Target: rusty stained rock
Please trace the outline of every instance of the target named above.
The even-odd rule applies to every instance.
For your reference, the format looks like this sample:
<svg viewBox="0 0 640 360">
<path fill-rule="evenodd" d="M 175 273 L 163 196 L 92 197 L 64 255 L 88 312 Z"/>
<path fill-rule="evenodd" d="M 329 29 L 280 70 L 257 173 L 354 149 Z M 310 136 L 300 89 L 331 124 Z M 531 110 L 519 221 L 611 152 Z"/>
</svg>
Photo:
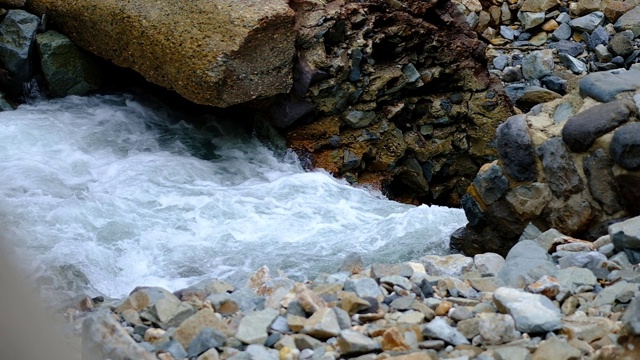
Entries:
<svg viewBox="0 0 640 360">
<path fill-rule="evenodd" d="M 27 3 L 28 10 L 39 15 L 46 14 L 47 19 L 66 34 L 78 45 L 122 67 L 129 67 L 143 75 L 147 80 L 175 91 L 195 103 L 224 107 L 289 91 L 292 81 L 292 62 L 295 50 L 294 12 L 289 8 L 286 0 L 186 1 L 113 0 L 32 0 Z"/>
<path fill-rule="evenodd" d="M 480 166 L 497 155 L 491 144 L 497 125 L 512 114 L 512 107 L 498 79 L 490 76 L 486 69 L 485 46 L 470 28 L 457 8 L 448 0 L 391 2 L 379 0 L 365 2 L 347 1 L 324 2 L 299 0 L 289 3 L 297 14 L 299 68 L 304 70 L 300 88 L 306 89 L 291 104 L 303 101 L 314 104 L 315 110 L 312 117 L 296 122 L 285 130 L 288 144 L 311 163 L 351 182 L 380 189 L 390 198 L 405 202 L 459 205 L 460 198 Z"/>
</svg>

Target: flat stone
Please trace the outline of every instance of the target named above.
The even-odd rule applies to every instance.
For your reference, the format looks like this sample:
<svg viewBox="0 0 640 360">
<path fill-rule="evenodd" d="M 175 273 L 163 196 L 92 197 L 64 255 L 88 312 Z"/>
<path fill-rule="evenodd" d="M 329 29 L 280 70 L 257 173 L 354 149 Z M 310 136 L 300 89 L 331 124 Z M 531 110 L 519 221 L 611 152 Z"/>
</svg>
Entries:
<svg viewBox="0 0 640 360">
<path fill-rule="evenodd" d="M 535 162 L 535 158 L 531 138 L 528 132 L 528 128 L 525 115 L 516 115 L 508 118 L 505 122 L 498 126 L 496 133 L 496 144 L 506 173 L 517 181 L 532 181 L 536 179 Z"/>
<path fill-rule="evenodd" d="M 434 255 L 428 255 L 421 258 L 420 261 L 425 267 L 427 274 L 434 276 L 460 276 L 464 272 L 469 271 L 473 266 L 473 258 L 458 254 L 453 254 L 451 255 L 442 256 Z"/>
<path fill-rule="evenodd" d="M 507 178 L 503 174 L 502 169 L 498 164 L 493 164 L 485 169 L 481 169 L 474 180 L 473 183 L 479 195 L 486 205 L 490 205 L 491 204 L 500 198 L 505 194 L 509 187 Z"/>
<path fill-rule="evenodd" d="M 548 184 L 553 194 L 558 197 L 564 197 L 579 192 L 584 188 L 582 180 L 561 138 L 555 137 L 544 142 L 538 149 L 542 162 L 543 168 L 545 172 Z"/>
<path fill-rule="evenodd" d="M 587 178 L 589 190 L 594 199 L 599 203 L 607 214 L 613 214 L 623 210 L 619 195 L 619 190 L 612 170 L 613 166 L 613 161 L 603 149 L 598 149 L 583 160 L 584 172 Z"/>
<path fill-rule="evenodd" d="M 640 169 L 640 123 L 633 122 L 622 126 L 616 130 L 611 141 L 610 154 L 615 163 L 629 170 L 636 170 Z"/>
<path fill-rule="evenodd" d="M 579 82 L 580 95 L 584 96 L 588 96 L 600 102 L 609 102 L 613 100 L 617 94 L 627 91 L 633 91 L 640 86 L 640 71 L 636 70 L 630 70 L 628 71 L 621 69 L 591 73 L 582 78 Z"/>
<path fill-rule="evenodd" d="M 557 43 L 551 44 L 549 48 L 556 48 L 559 54 L 564 54 L 576 57 L 583 53 L 584 49 L 584 45 L 578 42 L 566 40 L 561 40 Z"/>
<path fill-rule="evenodd" d="M 530 333 L 544 333 L 559 329 L 561 326 L 560 320 L 561 316 L 560 310 L 547 298 L 541 295 L 531 294 L 515 289 L 500 287 L 494 293 L 494 304 L 503 312 L 510 314 L 514 319 L 518 331 Z"/>
<path fill-rule="evenodd" d="M 399 286 L 407 290 L 411 290 L 412 286 L 412 282 L 406 277 L 397 275 L 391 275 L 389 276 L 385 276 L 381 278 L 380 279 L 380 283 L 384 283 L 389 284 L 393 286 Z"/>
<path fill-rule="evenodd" d="M 631 30 L 637 38 L 640 34 L 640 7 L 637 6 L 627 12 L 623 15 L 621 15 L 615 23 L 614 26 L 617 31 Z"/>
<path fill-rule="evenodd" d="M 402 313 L 397 317 L 396 321 L 400 324 L 420 324 L 425 321 L 425 316 L 422 312 L 413 310 L 409 310 Z"/>
<path fill-rule="evenodd" d="M 605 337 L 613 332 L 618 326 L 612 321 L 606 318 L 600 317 L 589 317 L 576 313 L 563 319 L 562 324 L 562 332 L 566 334 L 570 334 L 571 337 L 590 343 L 601 338 Z"/>
<path fill-rule="evenodd" d="M 381 350 L 381 343 L 358 332 L 353 330 L 342 330 L 337 339 L 338 346 L 342 355 L 348 356 L 352 356 L 360 354 L 373 352 Z"/>
<path fill-rule="evenodd" d="M 425 337 L 440 339 L 455 346 L 462 344 L 470 344 L 466 337 L 455 328 L 450 325 L 441 317 L 437 317 L 427 324 L 422 326 L 422 332 Z"/>
<path fill-rule="evenodd" d="M 568 23 L 573 29 L 578 31 L 591 33 L 596 28 L 603 23 L 604 19 L 604 13 L 597 11 L 581 17 L 572 20 Z"/>
<path fill-rule="evenodd" d="M 238 329 L 235 335 L 236 338 L 246 344 L 264 344 L 268 336 L 267 331 L 271 324 L 277 317 L 279 315 L 279 311 L 274 309 L 264 309 L 266 310 L 254 311 L 249 313 L 244 316 L 238 325 Z"/>
<path fill-rule="evenodd" d="M 523 58 L 522 63 L 522 73 L 526 79 L 539 79 L 551 74 L 554 67 L 553 54 L 551 50 L 547 49 L 543 50 L 538 50 L 532 52 Z"/>
<path fill-rule="evenodd" d="M 537 86 L 529 86 L 524 92 L 516 101 L 516 105 L 526 111 L 527 111 L 537 105 L 549 102 L 561 98 L 561 95 L 550 90 Z"/>
</svg>

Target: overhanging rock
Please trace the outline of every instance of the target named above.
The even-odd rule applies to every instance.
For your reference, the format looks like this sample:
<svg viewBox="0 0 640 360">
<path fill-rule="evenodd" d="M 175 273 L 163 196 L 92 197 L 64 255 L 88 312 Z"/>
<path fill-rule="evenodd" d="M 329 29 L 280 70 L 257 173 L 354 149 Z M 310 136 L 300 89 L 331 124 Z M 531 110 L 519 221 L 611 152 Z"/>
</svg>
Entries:
<svg viewBox="0 0 640 360">
<path fill-rule="evenodd" d="M 294 12 L 289 8 L 285 0 L 182 1 L 118 0 L 30 0 L 27 5 L 29 10 L 39 15 L 45 14 L 52 25 L 65 33 L 78 45 L 120 66 L 132 68 L 152 82 L 175 91 L 195 103 L 224 107 L 289 91 L 292 81 L 291 69 L 295 50 Z"/>
</svg>

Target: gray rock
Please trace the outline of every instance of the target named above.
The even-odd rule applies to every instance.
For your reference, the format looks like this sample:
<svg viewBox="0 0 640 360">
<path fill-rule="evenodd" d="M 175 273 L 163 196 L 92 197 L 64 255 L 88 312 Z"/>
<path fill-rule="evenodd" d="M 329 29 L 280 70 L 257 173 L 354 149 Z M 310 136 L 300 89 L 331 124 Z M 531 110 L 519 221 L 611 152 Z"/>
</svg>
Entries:
<svg viewBox="0 0 640 360">
<path fill-rule="evenodd" d="M 212 348 L 216 348 L 221 347 L 225 344 L 226 340 L 226 336 L 221 332 L 215 329 L 207 327 L 202 329 L 195 339 L 193 339 L 188 348 L 188 357 L 194 357 L 198 356 L 203 353 Z"/>
<path fill-rule="evenodd" d="M 599 45 L 605 46 L 609 43 L 610 36 L 607 30 L 603 26 L 598 26 L 590 35 L 586 41 L 587 47 L 588 50 L 592 51 Z"/>
<path fill-rule="evenodd" d="M 519 186 L 514 188 L 507 194 L 506 199 L 515 212 L 526 218 L 531 218 L 540 215 L 540 214 L 552 197 L 551 192 L 548 185 L 544 183 L 535 182 L 531 184 Z"/>
<path fill-rule="evenodd" d="M 518 241 L 530 240 L 534 241 L 537 237 L 541 235 L 542 233 L 533 223 L 529 222 L 523 231 Z"/>
<path fill-rule="evenodd" d="M 561 53 L 560 55 L 559 53 L 559 58 L 565 67 L 571 71 L 576 74 L 580 74 L 586 71 L 586 64 L 582 62 L 570 55 Z"/>
<path fill-rule="evenodd" d="M 492 62 L 495 68 L 499 70 L 504 70 L 507 65 L 508 65 L 509 61 L 509 56 L 507 55 L 500 55 L 496 57 L 495 57 Z"/>
<path fill-rule="evenodd" d="M 478 329 L 484 345 L 499 345 L 520 339 L 521 334 L 515 329 L 515 321 L 511 315 L 492 313 L 481 313 L 477 315 L 479 320 Z"/>
<path fill-rule="evenodd" d="M 389 276 L 385 276 L 381 278 L 380 277 L 380 282 L 383 283 L 389 284 L 393 286 L 399 286 L 406 290 L 411 290 L 412 286 L 412 282 L 407 278 L 403 276 L 395 275 L 391 275 Z"/>
<path fill-rule="evenodd" d="M 383 295 L 377 283 L 374 279 L 370 278 L 362 278 L 358 279 L 350 279 L 345 282 L 344 287 L 344 291 L 352 291 L 356 293 L 360 297 L 371 297 L 376 298 Z"/>
<path fill-rule="evenodd" d="M 509 118 L 496 129 L 496 140 L 497 148 L 504 166 L 505 172 L 517 181 L 532 181 L 536 179 L 535 158 L 531 138 L 528 132 L 528 127 L 526 121 L 526 115 L 516 115 Z"/>
<path fill-rule="evenodd" d="M 590 193 L 593 197 L 602 207 L 607 214 L 613 214 L 623 209 L 618 195 L 619 191 L 612 169 L 613 163 L 611 159 L 603 149 L 598 149 L 583 160 L 583 165 Z"/>
<path fill-rule="evenodd" d="M 374 121 L 376 117 L 376 113 L 373 111 L 361 111 L 352 109 L 346 111 L 342 114 L 342 118 L 346 124 L 354 128 L 359 128 L 366 127 Z"/>
<path fill-rule="evenodd" d="M 401 296 L 393 300 L 389 305 L 391 308 L 399 310 L 409 310 L 415 301 L 415 294 L 410 294 L 414 296 Z"/>
<path fill-rule="evenodd" d="M 598 284 L 597 279 L 593 273 L 588 269 L 573 266 L 558 270 L 556 274 L 556 278 L 560 283 L 563 288 L 571 292 L 571 293 L 575 293 L 577 289 L 583 286 L 594 286 Z"/>
<path fill-rule="evenodd" d="M 29 58 L 30 52 L 34 44 L 36 33 L 40 23 L 40 18 L 23 10 L 9 10 L 0 24 L 0 61 L 9 72 L 12 78 L 22 86 L 22 82 L 27 81 L 31 74 L 31 67 L 29 63 Z"/>
<path fill-rule="evenodd" d="M 575 152 L 584 152 L 590 148 L 597 138 L 611 131 L 627 121 L 631 114 L 635 112 L 635 108 L 634 104 L 626 100 L 618 100 L 602 104 L 596 105 L 571 117 L 562 129 L 562 138 L 570 149 Z"/>
<path fill-rule="evenodd" d="M 560 23 L 557 29 L 552 32 L 551 36 L 554 41 L 567 40 L 571 37 L 572 31 L 572 29 L 570 25 L 566 23 Z"/>
<path fill-rule="evenodd" d="M 581 178 L 577 171 L 574 163 L 570 157 L 561 138 L 555 137 L 544 142 L 538 149 L 549 186 L 554 195 L 558 197 L 567 197 L 572 194 L 579 192 L 583 189 L 583 183 Z"/>
<path fill-rule="evenodd" d="M 501 312 L 510 314 L 514 320 L 518 331 L 530 333 L 544 333 L 556 330 L 561 327 L 561 314 L 559 309 L 545 296 L 536 294 L 531 294 L 515 289 L 500 287 L 494 293 L 494 303 Z"/>
<path fill-rule="evenodd" d="M 529 360 L 531 359 L 531 355 L 528 349 L 522 347 L 516 346 L 501 346 L 503 347 L 498 347 L 493 350 L 495 360 L 510 360 L 514 359 Z"/>
<path fill-rule="evenodd" d="M 557 260 L 560 268 L 579 267 L 585 268 L 591 271 L 598 279 L 606 279 L 610 272 L 609 270 L 602 266 L 602 263 L 608 259 L 605 256 L 596 251 L 589 252 L 571 253 Z"/>
<path fill-rule="evenodd" d="M 158 353 L 167 353 L 171 354 L 174 359 L 180 359 L 187 358 L 188 354 L 183 347 L 177 340 L 172 340 L 167 342 L 160 345 L 157 349 Z"/>
<path fill-rule="evenodd" d="M 315 312 L 310 318 L 305 321 L 302 333 L 306 334 L 318 339 L 327 339 L 338 335 L 341 329 L 335 312 L 330 308 L 322 308 Z"/>
<path fill-rule="evenodd" d="M 509 40 L 513 41 L 515 37 L 515 30 L 510 27 L 504 26 L 500 26 L 500 30 L 499 31 L 501 36 L 508 40 Z"/>
<path fill-rule="evenodd" d="M 529 29 L 541 24 L 545 19 L 545 12 L 533 12 L 519 11 L 517 15 L 518 19 L 522 22 L 525 30 Z"/>
<path fill-rule="evenodd" d="M 635 122 L 621 126 L 621 127 L 616 130 L 611 141 L 610 150 L 611 156 L 615 163 L 629 170 L 636 170 L 640 169 L 640 123 Z"/>
<path fill-rule="evenodd" d="M 640 34 L 640 7 L 637 6 L 632 9 L 624 14 L 615 22 L 614 27 L 617 31 L 631 30 L 637 38 Z"/>
<path fill-rule="evenodd" d="M 267 330 L 271 324 L 279 314 L 279 311 L 274 309 L 267 309 L 263 310 L 250 312 L 243 317 L 239 324 L 237 333 L 236 333 L 235 337 L 244 343 L 249 344 L 264 344 L 268 336 Z"/>
<path fill-rule="evenodd" d="M 640 335 L 640 294 L 639 296 L 635 296 L 625 311 L 621 319 L 622 325 L 626 328 L 628 332 L 634 335 Z"/>
<path fill-rule="evenodd" d="M 209 350 L 199 356 L 196 360 L 218 360 L 220 359 L 218 351 L 215 349 L 209 349 Z"/>
<path fill-rule="evenodd" d="M 633 31 L 628 30 L 615 34 L 609 43 L 609 47 L 614 55 L 617 55 L 625 57 L 631 54 L 634 50 L 634 46 L 633 42 L 634 36 Z"/>
<path fill-rule="evenodd" d="M 482 172 L 478 173 L 473 183 L 481 198 L 486 205 L 490 205 L 503 196 L 509 188 L 509 184 L 507 178 L 503 176 L 502 168 L 496 164 L 492 164 L 489 168 Z"/>
<path fill-rule="evenodd" d="M 622 303 L 626 303 L 632 300 L 638 290 L 639 284 L 631 283 L 624 281 L 619 281 L 614 284 L 604 288 L 604 289 L 597 294 L 596 298 L 592 301 L 590 305 L 594 307 L 605 305 L 613 305 L 616 301 Z"/>
<path fill-rule="evenodd" d="M 470 344 L 466 337 L 460 332 L 455 328 L 448 324 L 446 320 L 441 317 L 437 317 L 427 324 L 422 326 L 422 332 L 425 337 L 440 339 L 455 346 L 462 344 Z"/>
<path fill-rule="evenodd" d="M 553 242 L 558 238 L 564 236 L 562 233 L 557 230 L 552 228 L 544 232 L 535 238 L 533 241 L 540 246 L 547 252 L 551 249 Z"/>
<path fill-rule="evenodd" d="M 500 78 L 505 82 L 512 82 L 521 80 L 523 77 L 522 72 L 520 67 L 508 66 L 504 68 L 502 77 Z"/>
<path fill-rule="evenodd" d="M 36 40 L 40 56 L 41 68 L 47 85 L 48 93 L 54 97 L 62 97 L 70 95 L 84 95 L 90 91 L 98 89 L 101 85 L 100 72 L 98 65 L 88 54 L 71 42 L 69 38 L 55 31 L 48 31 L 45 33 L 37 35 Z"/>
<path fill-rule="evenodd" d="M 381 350 L 381 344 L 377 341 L 366 336 L 354 330 L 342 330 L 338 336 L 337 341 L 341 354 L 346 356 L 350 356 L 377 351 Z"/>
<path fill-rule="evenodd" d="M 460 254 L 453 254 L 451 255 L 442 256 L 436 255 L 427 255 L 421 258 L 420 261 L 425 267 L 427 274 L 434 276 L 460 276 L 464 272 L 471 270 L 473 266 L 473 259 Z"/>
<path fill-rule="evenodd" d="M 522 73 L 526 79 L 540 79 L 552 73 L 554 67 L 553 54 L 551 50 L 547 49 L 532 52 L 523 58 L 522 63 Z"/>
<path fill-rule="evenodd" d="M 572 116 L 573 114 L 573 108 L 571 104 L 569 103 L 561 103 L 561 104 L 557 106 L 554 112 L 553 119 L 554 117 L 554 123 L 558 124 L 566 120 Z"/>
<path fill-rule="evenodd" d="M 478 254 L 474 256 L 474 263 L 476 268 L 482 276 L 493 276 L 497 274 L 504 264 L 505 260 L 501 255 L 494 253 L 488 253 Z"/>
<path fill-rule="evenodd" d="M 579 81 L 580 94 L 583 96 L 589 96 L 600 102 L 608 102 L 613 100 L 617 94 L 626 91 L 632 91 L 640 86 L 640 71 L 636 70 L 632 70 L 626 71 L 621 69 L 592 73 L 587 75 Z"/>
<path fill-rule="evenodd" d="M 250 359 L 271 360 L 279 360 L 280 358 L 278 350 L 268 348 L 263 345 L 255 344 L 250 344 L 244 351 L 250 355 Z"/>
<path fill-rule="evenodd" d="M 552 76 L 547 76 L 541 79 L 541 84 L 548 89 L 555 92 L 559 94 L 565 94 L 566 92 L 567 80 L 566 80 L 554 75 L 550 75 Z"/>
<path fill-rule="evenodd" d="M 542 341 L 533 354 L 533 359 L 558 360 L 580 359 L 582 356 L 582 352 L 578 349 L 572 346 L 564 340 L 553 337 L 552 338 Z"/>
<path fill-rule="evenodd" d="M 550 48 L 556 48 L 559 54 L 566 54 L 571 56 L 576 57 L 583 53 L 584 49 L 584 45 L 578 42 L 566 40 L 561 40 L 557 43 L 550 45 Z"/>
<path fill-rule="evenodd" d="M 640 249 L 640 217 L 635 217 L 609 226 L 608 231 L 616 250 L 621 251 L 625 249 Z"/>
<path fill-rule="evenodd" d="M 465 213 L 466 218 L 471 226 L 477 226 L 481 224 L 485 219 L 485 214 L 476 200 L 469 194 L 465 194 L 461 199 L 461 205 Z"/>
<path fill-rule="evenodd" d="M 569 25 L 574 29 L 578 31 L 590 33 L 603 23 L 605 17 L 603 13 L 599 11 L 580 17 L 569 21 Z"/>
<path fill-rule="evenodd" d="M 597 45 L 594 50 L 599 62 L 604 63 L 610 62 L 611 61 L 613 57 L 606 46 L 604 45 Z"/>
<path fill-rule="evenodd" d="M 134 341 L 127 331 L 115 320 L 109 311 L 101 311 L 90 316 L 85 319 L 82 324 L 82 359 L 89 360 L 102 360 L 107 358 L 117 360 L 131 359 L 150 360 L 156 359 L 156 356 L 146 350 Z"/>
<path fill-rule="evenodd" d="M 546 250 L 534 242 L 529 240 L 524 240 L 513 246 L 507 255 L 505 263 L 496 276 L 507 286 L 522 288 L 540 277 L 539 271 L 550 275 L 555 271 L 555 266 L 550 260 Z"/>
</svg>

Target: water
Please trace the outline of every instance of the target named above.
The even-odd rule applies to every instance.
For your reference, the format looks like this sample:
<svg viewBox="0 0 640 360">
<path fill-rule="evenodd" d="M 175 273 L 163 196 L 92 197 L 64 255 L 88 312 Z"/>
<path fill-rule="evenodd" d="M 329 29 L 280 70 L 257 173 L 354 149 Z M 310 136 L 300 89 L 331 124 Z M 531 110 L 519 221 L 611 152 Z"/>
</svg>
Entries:
<svg viewBox="0 0 640 360">
<path fill-rule="evenodd" d="M 311 278 L 320 271 L 334 271 L 349 252 L 361 252 L 366 262 L 396 262 L 418 258 L 425 253 L 446 253 L 449 234 L 466 222 L 462 210 L 424 206 L 415 207 L 392 202 L 371 191 L 354 188 L 322 171 L 304 172 L 293 153 L 276 154 L 257 140 L 240 132 L 234 124 L 200 118 L 196 127 L 186 117 L 153 101 L 137 99 L 130 94 L 86 97 L 73 97 L 24 105 L 14 112 L 0 112 L 0 223 L 14 259 L 53 297 L 66 297 L 83 293 L 121 298 L 138 285 L 162 286 L 174 291 L 206 278 L 218 277 L 240 285 L 263 264 L 284 271 L 297 279 Z"/>
</svg>

